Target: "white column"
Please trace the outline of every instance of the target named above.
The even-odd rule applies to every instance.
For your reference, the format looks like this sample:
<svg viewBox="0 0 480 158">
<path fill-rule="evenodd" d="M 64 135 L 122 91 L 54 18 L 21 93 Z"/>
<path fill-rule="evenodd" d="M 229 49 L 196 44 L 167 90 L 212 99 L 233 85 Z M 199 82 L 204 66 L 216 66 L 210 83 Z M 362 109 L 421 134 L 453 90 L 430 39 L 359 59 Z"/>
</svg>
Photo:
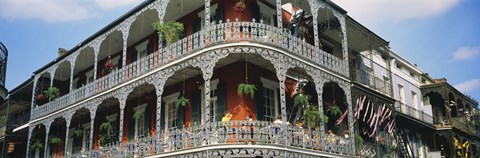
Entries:
<svg viewBox="0 0 480 158">
<path fill-rule="evenodd" d="M 124 110 L 125 108 L 128 95 L 133 91 L 134 87 L 130 88 L 123 87 L 116 92 L 116 96 L 113 96 L 118 99 L 120 104 L 120 112 L 119 129 L 119 141 L 121 141 L 123 136 L 123 132 L 124 116 Z"/>
<path fill-rule="evenodd" d="M 32 95 L 31 105 L 31 109 L 34 109 L 35 107 L 35 97 L 36 87 L 38 80 L 40 76 L 40 74 L 39 76 L 38 74 L 34 76 L 33 88 Z M 32 117 L 33 112 L 31 115 Z"/>
<path fill-rule="evenodd" d="M 281 1 L 282 0 L 276 0 L 276 4 L 277 16 L 277 28 L 282 29 L 282 11 L 281 4 L 282 6 Z"/>
<path fill-rule="evenodd" d="M 208 28 L 206 27 L 210 25 L 210 0 L 205 0 L 205 27 L 203 28 Z"/>
<path fill-rule="evenodd" d="M 30 149 L 29 151 L 30 147 L 30 141 L 32 133 L 33 130 L 35 126 L 29 126 L 29 128 L 27 140 L 26 156 L 26 158 L 28 158 L 30 155 Z"/>
<path fill-rule="evenodd" d="M 48 120 L 44 123 L 46 132 L 45 139 L 44 154 L 44 158 L 47 158 L 48 156 L 48 138 L 50 127 L 52 123 L 55 120 L 51 119 L 53 120 Z"/>
<path fill-rule="evenodd" d="M 64 117 L 66 121 L 66 132 L 64 142 L 64 150 L 63 155 L 66 157 L 67 156 L 68 148 L 69 130 L 71 124 L 71 121 L 72 117 L 75 112 L 76 111 L 72 111 L 64 115 Z"/>
</svg>

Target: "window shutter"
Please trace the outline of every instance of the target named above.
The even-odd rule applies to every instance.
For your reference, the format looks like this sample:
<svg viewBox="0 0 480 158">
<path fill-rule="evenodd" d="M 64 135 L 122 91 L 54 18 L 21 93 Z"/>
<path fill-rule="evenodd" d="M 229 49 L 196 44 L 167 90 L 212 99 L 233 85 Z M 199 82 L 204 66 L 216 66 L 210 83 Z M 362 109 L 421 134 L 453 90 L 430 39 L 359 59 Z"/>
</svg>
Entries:
<svg viewBox="0 0 480 158">
<path fill-rule="evenodd" d="M 148 42 L 146 50 L 147 55 L 150 55 L 153 51 L 152 47 L 152 43 L 150 42 Z"/>
<path fill-rule="evenodd" d="M 259 120 L 265 120 L 264 115 L 265 115 L 265 111 L 264 100 L 265 102 L 264 95 L 264 89 L 261 82 L 260 81 L 256 81 L 258 82 L 255 82 L 256 88 L 257 86 L 257 91 L 255 91 L 254 100 L 255 98 L 255 103 L 256 119 Z"/>
<path fill-rule="evenodd" d="M 224 21 L 224 10 L 222 6 L 220 5 L 218 5 L 218 7 L 215 12 L 215 16 L 216 24 L 218 24 L 221 19 L 223 23 Z"/>
<path fill-rule="evenodd" d="M 166 106 L 165 108 L 166 104 L 163 102 L 162 101 L 160 116 L 161 114 L 160 119 L 160 127 L 159 131 L 163 131 L 162 129 L 166 128 L 165 127 L 165 121 L 166 123 L 165 116 L 165 112 Z"/>
<path fill-rule="evenodd" d="M 150 134 L 150 124 L 151 112 L 153 112 L 147 109 L 151 109 L 148 105 L 148 103 L 146 109 L 144 112 L 144 120 L 145 124 L 144 122 L 145 134 L 144 132 L 145 136 L 149 136 Z"/>
<path fill-rule="evenodd" d="M 197 17 L 192 23 L 193 34 L 194 33 L 195 33 L 199 31 L 200 31 L 201 27 L 201 20 L 200 22 L 201 19 Z"/>
<path fill-rule="evenodd" d="M 226 110 L 226 84 L 224 83 L 220 83 L 217 88 L 217 102 L 215 112 L 215 121 L 220 122 L 222 118 L 223 117 Z"/>
<path fill-rule="evenodd" d="M 184 120 L 184 108 L 183 106 L 179 106 L 177 110 L 177 127 L 178 129 L 182 129 L 183 128 Z"/>
<path fill-rule="evenodd" d="M 257 3 L 254 3 L 253 7 L 252 5 L 252 14 L 254 19 L 258 22 L 260 22 L 261 18 L 260 17 L 260 9 Z"/>
<path fill-rule="evenodd" d="M 197 89 L 197 90 L 194 91 L 192 95 L 192 125 L 199 125 L 200 123 L 201 117 L 201 91 Z"/>
<path fill-rule="evenodd" d="M 129 122 L 128 123 L 128 140 L 133 140 L 134 136 L 135 128 L 135 121 L 133 117 L 133 110 L 132 113 L 127 117 Z"/>
</svg>

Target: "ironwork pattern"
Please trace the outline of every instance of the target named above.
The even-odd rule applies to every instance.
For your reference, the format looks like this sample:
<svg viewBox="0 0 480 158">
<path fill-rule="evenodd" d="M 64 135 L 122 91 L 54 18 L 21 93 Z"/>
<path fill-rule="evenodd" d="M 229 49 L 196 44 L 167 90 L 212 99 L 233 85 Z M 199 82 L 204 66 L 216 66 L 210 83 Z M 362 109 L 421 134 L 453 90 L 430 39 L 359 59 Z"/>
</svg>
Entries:
<svg viewBox="0 0 480 158">
<path fill-rule="evenodd" d="M 124 115 L 124 111 L 126 104 L 127 99 L 129 94 L 133 91 L 134 87 L 129 86 L 125 86 L 115 91 L 114 97 L 118 99 L 120 104 L 120 113 L 119 130 L 119 139 L 117 140 L 122 140 L 123 134 Z"/>
</svg>

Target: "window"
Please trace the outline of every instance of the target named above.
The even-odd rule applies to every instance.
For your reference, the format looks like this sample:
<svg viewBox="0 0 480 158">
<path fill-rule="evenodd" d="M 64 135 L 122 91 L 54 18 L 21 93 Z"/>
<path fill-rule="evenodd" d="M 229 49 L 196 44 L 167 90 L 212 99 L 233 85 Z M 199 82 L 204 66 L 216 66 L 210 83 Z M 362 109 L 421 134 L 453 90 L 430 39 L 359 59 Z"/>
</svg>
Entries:
<svg viewBox="0 0 480 158">
<path fill-rule="evenodd" d="M 145 128 L 145 115 L 139 119 L 136 119 L 135 122 L 135 138 L 137 138 L 142 137 L 146 135 Z M 147 105 L 148 104 L 144 104 L 136 107 L 134 107 L 134 112 L 140 112 L 145 113 L 145 109 Z"/>
<path fill-rule="evenodd" d="M 180 94 L 177 92 L 175 93 L 163 98 L 164 101 L 165 99 L 166 105 L 166 109 L 165 121 L 166 119 L 165 129 L 176 127 L 178 118 L 177 115 L 176 100 Z"/>
<path fill-rule="evenodd" d="M 141 60 L 142 58 L 147 56 L 148 52 L 147 54 L 147 49 L 149 41 L 150 40 L 147 40 L 143 42 L 135 47 L 135 48 L 137 52 L 137 61 L 141 61 L 140 62 L 136 64 L 140 66 L 140 69 L 142 69 L 146 68 L 149 64 L 148 65 L 149 60 Z M 116 61 L 115 59 L 114 61 Z"/>
<path fill-rule="evenodd" d="M 220 80 L 216 79 L 210 81 L 210 112 L 210 120 L 215 120 L 216 117 L 224 117 L 222 116 L 215 116 L 216 113 L 215 108 L 216 110 L 217 100 L 217 94 L 216 92 L 219 81 Z M 202 91 L 201 100 L 206 100 L 204 99 L 205 95 L 204 85 L 199 86 L 199 88 Z M 206 104 L 202 101 L 201 106 L 202 104 L 201 112 L 203 116 L 205 116 L 206 106 L 203 104 Z M 202 121 L 200 122 L 203 122 L 205 117 L 201 117 Z"/>
<path fill-rule="evenodd" d="M 264 78 L 261 78 L 261 81 L 264 88 L 263 89 L 265 111 L 264 116 L 266 121 L 274 121 L 276 118 L 277 113 L 278 109 L 278 97 L 277 90 L 279 86 L 278 83 Z"/>
<path fill-rule="evenodd" d="M 423 96 L 423 105 L 427 106 L 430 105 L 430 100 L 429 96 L 425 96 L 424 98 Z"/>
<path fill-rule="evenodd" d="M 263 19 L 263 23 L 269 25 L 273 26 L 274 25 L 274 21 L 276 16 L 276 10 L 259 1 L 256 3 L 258 3 L 260 10 L 260 17 L 262 21 Z"/>
<path fill-rule="evenodd" d="M 118 137 L 117 135 L 116 135 L 119 130 L 118 131 L 117 123 L 118 125 L 117 120 L 118 113 L 113 113 L 115 114 L 108 115 L 106 118 L 109 123 L 110 121 L 111 126 L 112 124 L 112 129 L 111 133 L 112 131 L 111 135 L 114 141 L 117 141 Z"/>
<path fill-rule="evenodd" d="M 413 91 L 411 92 L 412 98 L 412 103 L 413 101 L 412 105 L 413 107 L 417 107 L 417 93 Z"/>
<path fill-rule="evenodd" d="M 403 103 L 404 103 L 404 89 L 403 85 L 399 84 L 398 85 L 399 99 L 400 102 Z"/>
</svg>

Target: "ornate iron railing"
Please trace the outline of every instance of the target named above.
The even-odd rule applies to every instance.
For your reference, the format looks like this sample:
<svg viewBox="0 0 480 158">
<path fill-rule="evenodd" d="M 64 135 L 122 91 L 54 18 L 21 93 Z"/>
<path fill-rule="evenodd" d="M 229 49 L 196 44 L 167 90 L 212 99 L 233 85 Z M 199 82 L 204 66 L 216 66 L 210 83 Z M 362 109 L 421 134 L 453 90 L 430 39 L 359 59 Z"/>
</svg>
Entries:
<svg viewBox="0 0 480 158">
<path fill-rule="evenodd" d="M 280 125 L 276 125 L 266 121 L 255 121 L 251 122 L 241 121 L 232 121 L 225 125 L 220 122 L 211 124 L 214 127 L 211 133 L 204 130 L 203 126 L 197 126 L 187 127 L 180 129 L 170 129 L 157 135 L 140 138 L 124 143 L 114 143 L 101 148 L 77 154 L 69 154 L 69 157 L 79 157 L 91 155 L 87 157 L 141 157 L 154 155 L 164 153 L 170 153 L 181 150 L 210 146 L 227 145 L 248 145 L 254 147 L 257 145 L 269 145 L 309 150 L 316 152 L 322 152 L 334 155 L 354 155 L 354 150 L 353 140 L 342 137 L 322 134 L 314 130 L 308 130 L 294 126 L 288 126 L 285 128 Z"/>
<path fill-rule="evenodd" d="M 310 44 L 305 41 L 291 35 L 288 31 L 279 29 L 273 26 L 256 22 L 242 22 L 238 21 L 232 22 L 228 20 L 224 23 L 214 24 L 207 26 L 202 30 L 180 40 L 136 61 L 110 73 L 78 89 L 73 90 L 69 93 L 50 102 L 32 109 L 31 119 L 35 119 L 65 108 L 77 102 L 116 86 L 124 82 L 142 75 L 170 62 L 181 59 L 192 53 L 214 45 L 242 42 L 256 43 L 278 47 L 293 55 L 331 70 L 345 76 L 348 76 L 347 68 L 343 60 L 324 51 Z"/>
<path fill-rule="evenodd" d="M 400 112 L 411 117 L 429 124 L 433 125 L 433 118 L 432 116 L 427 114 L 420 110 L 418 110 L 412 107 L 398 101 L 396 102 L 395 103 L 395 107 L 396 111 Z"/>
</svg>

